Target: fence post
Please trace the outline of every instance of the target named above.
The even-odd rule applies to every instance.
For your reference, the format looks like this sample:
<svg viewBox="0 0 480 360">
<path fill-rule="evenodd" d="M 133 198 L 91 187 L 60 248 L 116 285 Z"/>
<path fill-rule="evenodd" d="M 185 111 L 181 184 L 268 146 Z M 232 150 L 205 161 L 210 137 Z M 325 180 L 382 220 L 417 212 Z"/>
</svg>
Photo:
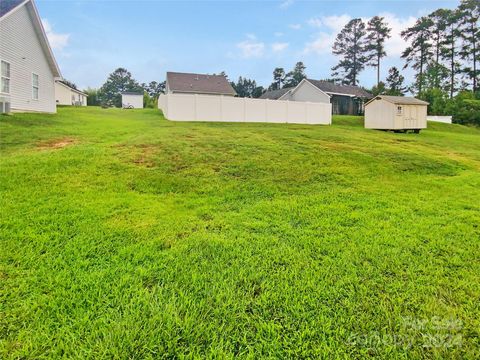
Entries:
<svg viewBox="0 0 480 360">
<path fill-rule="evenodd" d="M 220 95 L 220 121 L 224 121 L 223 114 L 223 95 Z"/>
<path fill-rule="evenodd" d="M 246 122 L 247 121 L 246 117 L 247 113 L 246 109 L 247 107 L 247 98 L 245 97 L 243 98 L 244 102 L 244 109 L 243 118 L 243 122 Z"/>
<path fill-rule="evenodd" d="M 286 100 L 286 123 L 289 123 L 289 102 L 290 101 Z"/>
<path fill-rule="evenodd" d="M 198 120 L 197 108 L 198 94 L 194 94 L 194 119 L 197 120 Z"/>
</svg>

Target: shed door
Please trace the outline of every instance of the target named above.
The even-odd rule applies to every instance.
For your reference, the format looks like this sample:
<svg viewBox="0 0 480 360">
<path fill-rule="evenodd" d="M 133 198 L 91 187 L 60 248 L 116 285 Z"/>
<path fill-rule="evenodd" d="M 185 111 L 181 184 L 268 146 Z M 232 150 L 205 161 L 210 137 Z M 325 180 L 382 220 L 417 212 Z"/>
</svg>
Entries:
<svg viewBox="0 0 480 360">
<path fill-rule="evenodd" d="M 405 111 L 404 120 L 404 124 L 405 128 L 410 129 L 417 128 L 417 111 L 416 106 L 412 106 L 410 105 L 408 106 L 404 106 Z"/>
</svg>

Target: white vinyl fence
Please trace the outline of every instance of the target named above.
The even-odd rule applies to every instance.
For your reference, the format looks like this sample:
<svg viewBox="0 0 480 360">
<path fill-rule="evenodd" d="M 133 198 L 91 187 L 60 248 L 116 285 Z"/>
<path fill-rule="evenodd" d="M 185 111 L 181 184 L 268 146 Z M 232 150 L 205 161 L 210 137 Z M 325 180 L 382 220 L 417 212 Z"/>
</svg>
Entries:
<svg viewBox="0 0 480 360">
<path fill-rule="evenodd" d="M 427 118 L 428 121 L 432 121 L 445 123 L 450 124 L 452 123 L 452 116 L 438 116 L 428 115 Z"/>
<path fill-rule="evenodd" d="M 327 103 L 321 103 L 286 101 L 262 99 L 256 99 L 209 95 L 189 94 L 168 94 L 166 95 L 161 95 L 158 102 L 158 107 L 163 111 L 164 115 L 168 120 L 179 121 L 200 121 L 223 122 L 254 122 L 277 123 L 316 124 L 320 124 L 331 125 L 331 104 Z"/>
</svg>

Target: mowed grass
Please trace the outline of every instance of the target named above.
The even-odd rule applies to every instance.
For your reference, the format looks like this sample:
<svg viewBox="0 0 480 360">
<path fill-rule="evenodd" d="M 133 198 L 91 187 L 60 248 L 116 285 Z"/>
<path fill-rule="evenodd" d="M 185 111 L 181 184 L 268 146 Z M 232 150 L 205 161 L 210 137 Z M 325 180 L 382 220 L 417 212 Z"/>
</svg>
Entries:
<svg viewBox="0 0 480 360">
<path fill-rule="evenodd" d="M 357 358 L 374 357 L 386 359 L 435 358 L 475 359 L 479 357 L 480 301 L 480 130 L 456 125 L 432 124 L 419 135 L 389 133 L 364 129 L 360 117 L 335 117 L 333 126 L 267 124 L 180 123 L 166 121 L 158 110 L 123 110 L 91 108 L 60 108 L 57 115 L 21 114 L 0 117 L 1 156 L 0 181 L 1 208 L 0 295 L 0 358 L 142 359 L 147 358 Z"/>
</svg>

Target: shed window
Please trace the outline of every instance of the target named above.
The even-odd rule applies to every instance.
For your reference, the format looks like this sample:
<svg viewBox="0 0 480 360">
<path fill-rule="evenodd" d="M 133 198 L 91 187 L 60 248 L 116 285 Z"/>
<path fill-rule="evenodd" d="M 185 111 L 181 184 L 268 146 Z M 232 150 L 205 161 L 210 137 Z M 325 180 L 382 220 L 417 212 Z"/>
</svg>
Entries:
<svg viewBox="0 0 480 360">
<path fill-rule="evenodd" d="M 2 60 L 1 63 L 1 86 L 0 91 L 3 93 L 10 93 L 10 63 L 7 62 Z"/>
<path fill-rule="evenodd" d="M 402 110 L 403 112 L 402 106 L 397 106 L 397 115 L 402 115 Z"/>
<path fill-rule="evenodd" d="M 39 99 L 39 78 L 38 74 L 32 73 L 32 99 L 37 100 Z"/>
</svg>

